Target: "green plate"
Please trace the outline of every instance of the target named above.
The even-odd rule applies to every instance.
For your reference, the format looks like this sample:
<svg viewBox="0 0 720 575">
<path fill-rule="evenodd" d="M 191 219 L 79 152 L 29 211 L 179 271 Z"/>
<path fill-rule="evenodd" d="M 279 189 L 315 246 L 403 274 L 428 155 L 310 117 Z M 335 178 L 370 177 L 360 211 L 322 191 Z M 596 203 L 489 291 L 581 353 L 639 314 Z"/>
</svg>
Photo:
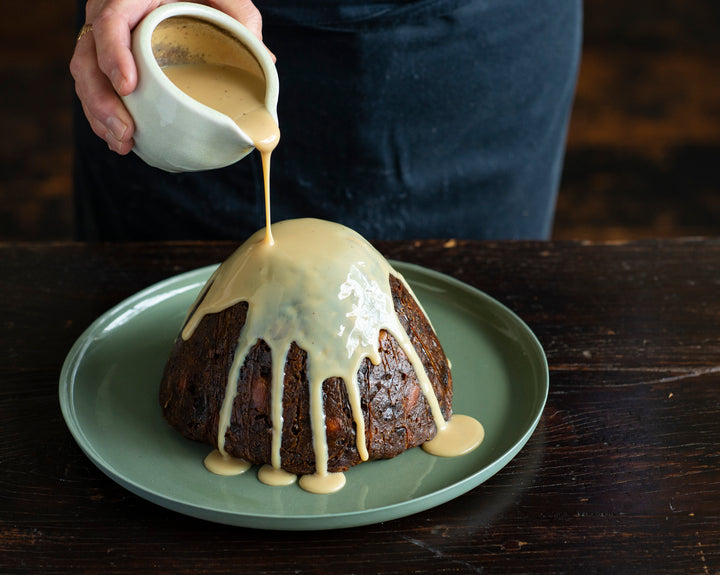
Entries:
<svg viewBox="0 0 720 575">
<path fill-rule="evenodd" d="M 393 262 L 412 287 L 430 317 L 453 367 L 454 412 L 471 415 L 483 423 L 487 435 L 479 448 L 464 456 L 450 459 L 431 456 L 419 448 L 412 449 L 391 460 L 363 463 L 346 472 L 347 485 L 337 494 L 321 495 L 309 494 L 296 486 L 270 487 L 258 482 L 255 469 L 236 477 L 220 477 L 205 471 L 202 461 L 211 448 L 185 439 L 163 420 L 157 397 L 160 378 L 170 349 L 188 308 L 216 266 L 206 267 L 167 279 L 130 297 L 98 318 L 75 343 L 64 363 L 58 388 L 65 421 L 80 447 L 99 468 L 119 484 L 150 501 L 185 514 L 217 522 L 256 528 L 294 530 L 327 529 L 364 525 L 389 520 L 422 511 L 464 494 L 502 469 L 526 443 L 539 421 L 548 393 L 548 371 L 545 355 L 536 337 L 516 315 L 491 297 L 453 278 L 417 266 Z"/>
</svg>

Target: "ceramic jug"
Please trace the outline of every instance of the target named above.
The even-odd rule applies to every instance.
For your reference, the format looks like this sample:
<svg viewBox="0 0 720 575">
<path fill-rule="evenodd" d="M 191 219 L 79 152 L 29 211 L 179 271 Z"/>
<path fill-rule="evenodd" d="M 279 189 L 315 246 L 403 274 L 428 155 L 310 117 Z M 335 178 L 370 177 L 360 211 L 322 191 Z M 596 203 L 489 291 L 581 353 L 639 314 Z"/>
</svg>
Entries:
<svg viewBox="0 0 720 575">
<path fill-rule="evenodd" d="M 132 50 L 138 71 L 138 87 L 123 100 L 135 123 L 134 152 L 150 165 L 171 172 L 199 171 L 225 167 L 243 158 L 253 150 L 253 142 L 230 117 L 193 99 L 171 82 L 162 70 L 162 66 L 197 62 L 233 66 L 265 77 L 265 106 L 276 122 L 279 85 L 277 73 L 269 51 L 248 29 L 233 18 L 208 6 L 187 2 L 177 2 L 162 6 L 149 13 L 132 32 Z M 173 33 L 172 27 L 183 26 L 183 35 Z"/>
</svg>

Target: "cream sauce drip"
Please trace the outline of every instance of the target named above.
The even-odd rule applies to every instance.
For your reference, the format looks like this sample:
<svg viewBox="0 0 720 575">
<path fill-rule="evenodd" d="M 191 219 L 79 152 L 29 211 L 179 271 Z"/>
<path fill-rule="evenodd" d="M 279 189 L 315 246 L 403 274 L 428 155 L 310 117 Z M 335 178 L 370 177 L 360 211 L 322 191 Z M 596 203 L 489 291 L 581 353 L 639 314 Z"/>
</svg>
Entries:
<svg viewBox="0 0 720 575">
<path fill-rule="evenodd" d="M 205 467 L 210 471 L 218 475 L 230 476 L 239 475 L 245 472 L 251 467 L 251 463 L 236 458 L 226 457 L 216 449 L 205 458 L 204 463 Z"/>
<path fill-rule="evenodd" d="M 270 223 L 270 165 L 271 155 L 278 143 L 280 136 L 278 125 L 265 103 L 265 82 L 263 77 L 251 71 L 232 66 L 200 62 L 168 65 L 162 68 L 167 77 L 181 90 L 197 101 L 231 118 L 245 135 L 249 137 L 256 149 L 261 153 L 263 169 L 266 213 L 266 240 L 270 245 L 273 241 Z"/>
<path fill-rule="evenodd" d="M 249 71 L 226 65 L 201 63 L 167 65 L 162 70 L 176 86 L 197 101 L 230 117 L 249 138 L 260 151 L 273 151 L 279 138 L 279 132 L 277 124 L 265 105 L 265 79 Z"/>
<path fill-rule="evenodd" d="M 448 457 L 454 457 L 466 454 L 473 450 L 483 441 L 485 433 L 483 426 L 475 419 L 469 416 L 460 414 L 453 414 L 445 427 L 433 438 L 422 445 L 423 449 L 433 455 Z"/>
<path fill-rule="evenodd" d="M 258 472 L 258 479 L 267 485 L 274 486 L 283 486 L 290 485 L 297 480 L 297 476 L 294 474 L 286 471 L 281 468 L 277 468 L 267 464 L 261 467 Z"/>
</svg>

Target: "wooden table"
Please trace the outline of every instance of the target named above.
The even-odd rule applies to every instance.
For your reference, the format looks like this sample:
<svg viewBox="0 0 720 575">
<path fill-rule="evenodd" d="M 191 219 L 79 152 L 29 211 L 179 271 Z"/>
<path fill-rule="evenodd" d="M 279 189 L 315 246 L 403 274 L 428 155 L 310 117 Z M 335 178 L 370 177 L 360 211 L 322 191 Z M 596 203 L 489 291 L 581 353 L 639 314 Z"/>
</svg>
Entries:
<svg viewBox="0 0 720 575">
<path fill-rule="evenodd" d="M 323 532 L 258 531 L 204 522 L 161 508 L 125 490 L 100 472 L 80 450 L 66 427 L 59 408 L 58 381 L 61 365 L 73 342 L 94 319 L 122 299 L 155 282 L 178 273 L 222 260 L 235 246 L 223 243 L 99 245 L 63 244 L 0 245 L 0 573 L 284 573 L 637 573 L 719 574 L 720 565 L 720 239 L 689 239 L 618 244 L 412 242 L 376 244 L 387 256 L 439 270 L 479 288 L 507 305 L 528 323 L 543 344 L 550 364 L 550 395 L 540 423 L 527 445 L 501 472 L 467 494 L 431 510 L 378 525 Z"/>
</svg>

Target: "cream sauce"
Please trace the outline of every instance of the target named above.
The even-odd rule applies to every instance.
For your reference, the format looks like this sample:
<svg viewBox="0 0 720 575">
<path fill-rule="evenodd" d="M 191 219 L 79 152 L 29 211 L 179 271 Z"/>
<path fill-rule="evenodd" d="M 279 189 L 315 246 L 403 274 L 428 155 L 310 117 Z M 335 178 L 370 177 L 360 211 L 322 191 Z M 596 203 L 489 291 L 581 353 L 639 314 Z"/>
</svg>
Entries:
<svg viewBox="0 0 720 575">
<path fill-rule="evenodd" d="M 230 476 L 239 475 L 245 472 L 251 467 L 250 463 L 239 459 L 230 457 L 216 449 L 209 454 L 204 460 L 204 464 L 207 469 L 212 472 L 219 475 Z"/>
<path fill-rule="evenodd" d="M 226 433 L 229 428 L 239 372 L 251 347 L 261 338 L 269 345 L 273 359 L 271 390 L 272 444 L 270 465 L 262 466 L 257 477 L 268 485 L 289 485 L 297 477 L 281 469 L 280 449 L 282 440 L 284 368 L 287 354 L 293 341 L 308 353 L 307 374 L 310 387 L 310 410 L 316 473 L 299 478 L 300 487 L 314 493 L 331 493 L 344 487 L 344 474 L 327 471 L 328 453 L 323 404 L 322 383 L 328 378 L 338 376 L 344 380 L 356 428 L 357 448 L 362 460 L 368 460 L 363 416 L 356 375 L 365 357 L 376 365 L 380 362 L 379 343 L 380 330 L 386 330 L 397 340 L 414 369 L 438 431 L 435 438 L 424 447 L 433 454 L 451 456 L 468 452 L 483 440 L 482 426 L 470 417 L 456 416 L 446 423 L 431 384 L 418 355 L 395 314 L 388 276 L 402 278 L 372 245 L 355 232 L 339 224 L 313 219 L 286 220 L 271 227 L 270 206 L 270 157 L 280 138 L 277 123 L 264 104 L 264 77 L 249 70 L 221 64 L 198 61 L 162 67 L 169 79 L 192 98 L 230 117 L 252 141 L 262 156 L 265 191 L 266 226 L 237 249 L 218 269 L 199 298 L 199 304 L 186 323 L 181 336 L 187 340 L 205 315 L 222 311 L 243 300 L 250 305 L 228 377 L 218 425 L 218 447 L 205 460 L 206 467 L 215 474 L 232 475 L 244 472 L 250 465 L 229 455 L 224 447 Z M 172 39 L 173 30 L 169 26 L 162 33 Z"/>
<path fill-rule="evenodd" d="M 197 101 L 230 117 L 248 136 L 260 151 L 270 151 L 275 147 L 279 134 L 278 125 L 265 106 L 265 79 L 245 70 L 226 65 L 200 63 L 170 65 L 163 68 L 163 72 L 177 87 Z"/>
<path fill-rule="evenodd" d="M 302 476 L 299 481 L 299 485 L 306 491 L 317 494 L 326 494 L 333 493 L 340 490 L 345 485 L 346 481 L 344 473 L 338 472 L 336 473 L 327 473 L 322 475 L 316 474 Z"/>
<path fill-rule="evenodd" d="M 422 448 L 427 452 L 433 455 L 448 457 L 454 457 L 466 454 L 474 449 L 483 441 L 485 432 L 483 426 L 475 419 L 469 416 L 460 414 L 453 414 L 445 427 L 439 430 L 434 438 L 423 444 Z"/>
<path fill-rule="evenodd" d="M 264 484 L 272 486 L 284 486 L 294 484 L 298 477 L 294 474 L 286 471 L 281 468 L 277 468 L 267 464 L 261 467 L 258 472 L 258 479 Z"/>
<path fill-rule="evenodd" d="M 357 431 L 357 447 L 362 459 L 368 459 L 364 430 L 364 421 L 356 375 L 365 357 L 377 365 L 381 361 L 378 347 L 380 330 L 386 330 L 397 340 L 413 367 L 437 428 L 442 430 L 446 425 L 431 383 L 417 354 L 395 313 L 389 281 L 389 274 L 402 278 L 372 245 L 355 232 L 341 225 L 317 219 L 295 219 L 274 224 L 275 245 L 266 244 L 264 230 L 257 232 L 221 265 L 210 280 L 210 286 L 185 326 L 181 336 L 188 340 L 204 315 L 219 312 L 241 301 L 249 302 L 248 314 L 230 371 L 219 420 L 218 450 L 225 455 L 224 438 L 229 425 L 239 372 L 251 347 L 260 339 L 268 343 L 274 359 L 271 387 L 271 408 L 273 416 L 272 467 L 281 468 L 282 401 L 286 355 L 293 341 L 308 353 L 307 372 L 310 389 L 311 426 L 318 479 L 329 475 L 327 468 L 328 453 L 322 398 L 322 382 L 331 377 L 341 377 L 345 382 Z M 308 485 L 311 480 L 303 479 L 300 486 Z"/>
<path fill-rule="evenodd" d="M 162 68 L 167 77 L 181 90 L 199 102 L 228 116 L 247 135 L 261 155 L 263 168 L 266 214 L 266 242 L 273 243 L 270 221 L 270 165 L 271 155 L 278 143 L 280 135 L 277 123 L 266 107 L 265 100 L 265 83 L 264 78 L 251 71 L 232 66 L 200 62 L 168 65 Z"/>
</svg>

